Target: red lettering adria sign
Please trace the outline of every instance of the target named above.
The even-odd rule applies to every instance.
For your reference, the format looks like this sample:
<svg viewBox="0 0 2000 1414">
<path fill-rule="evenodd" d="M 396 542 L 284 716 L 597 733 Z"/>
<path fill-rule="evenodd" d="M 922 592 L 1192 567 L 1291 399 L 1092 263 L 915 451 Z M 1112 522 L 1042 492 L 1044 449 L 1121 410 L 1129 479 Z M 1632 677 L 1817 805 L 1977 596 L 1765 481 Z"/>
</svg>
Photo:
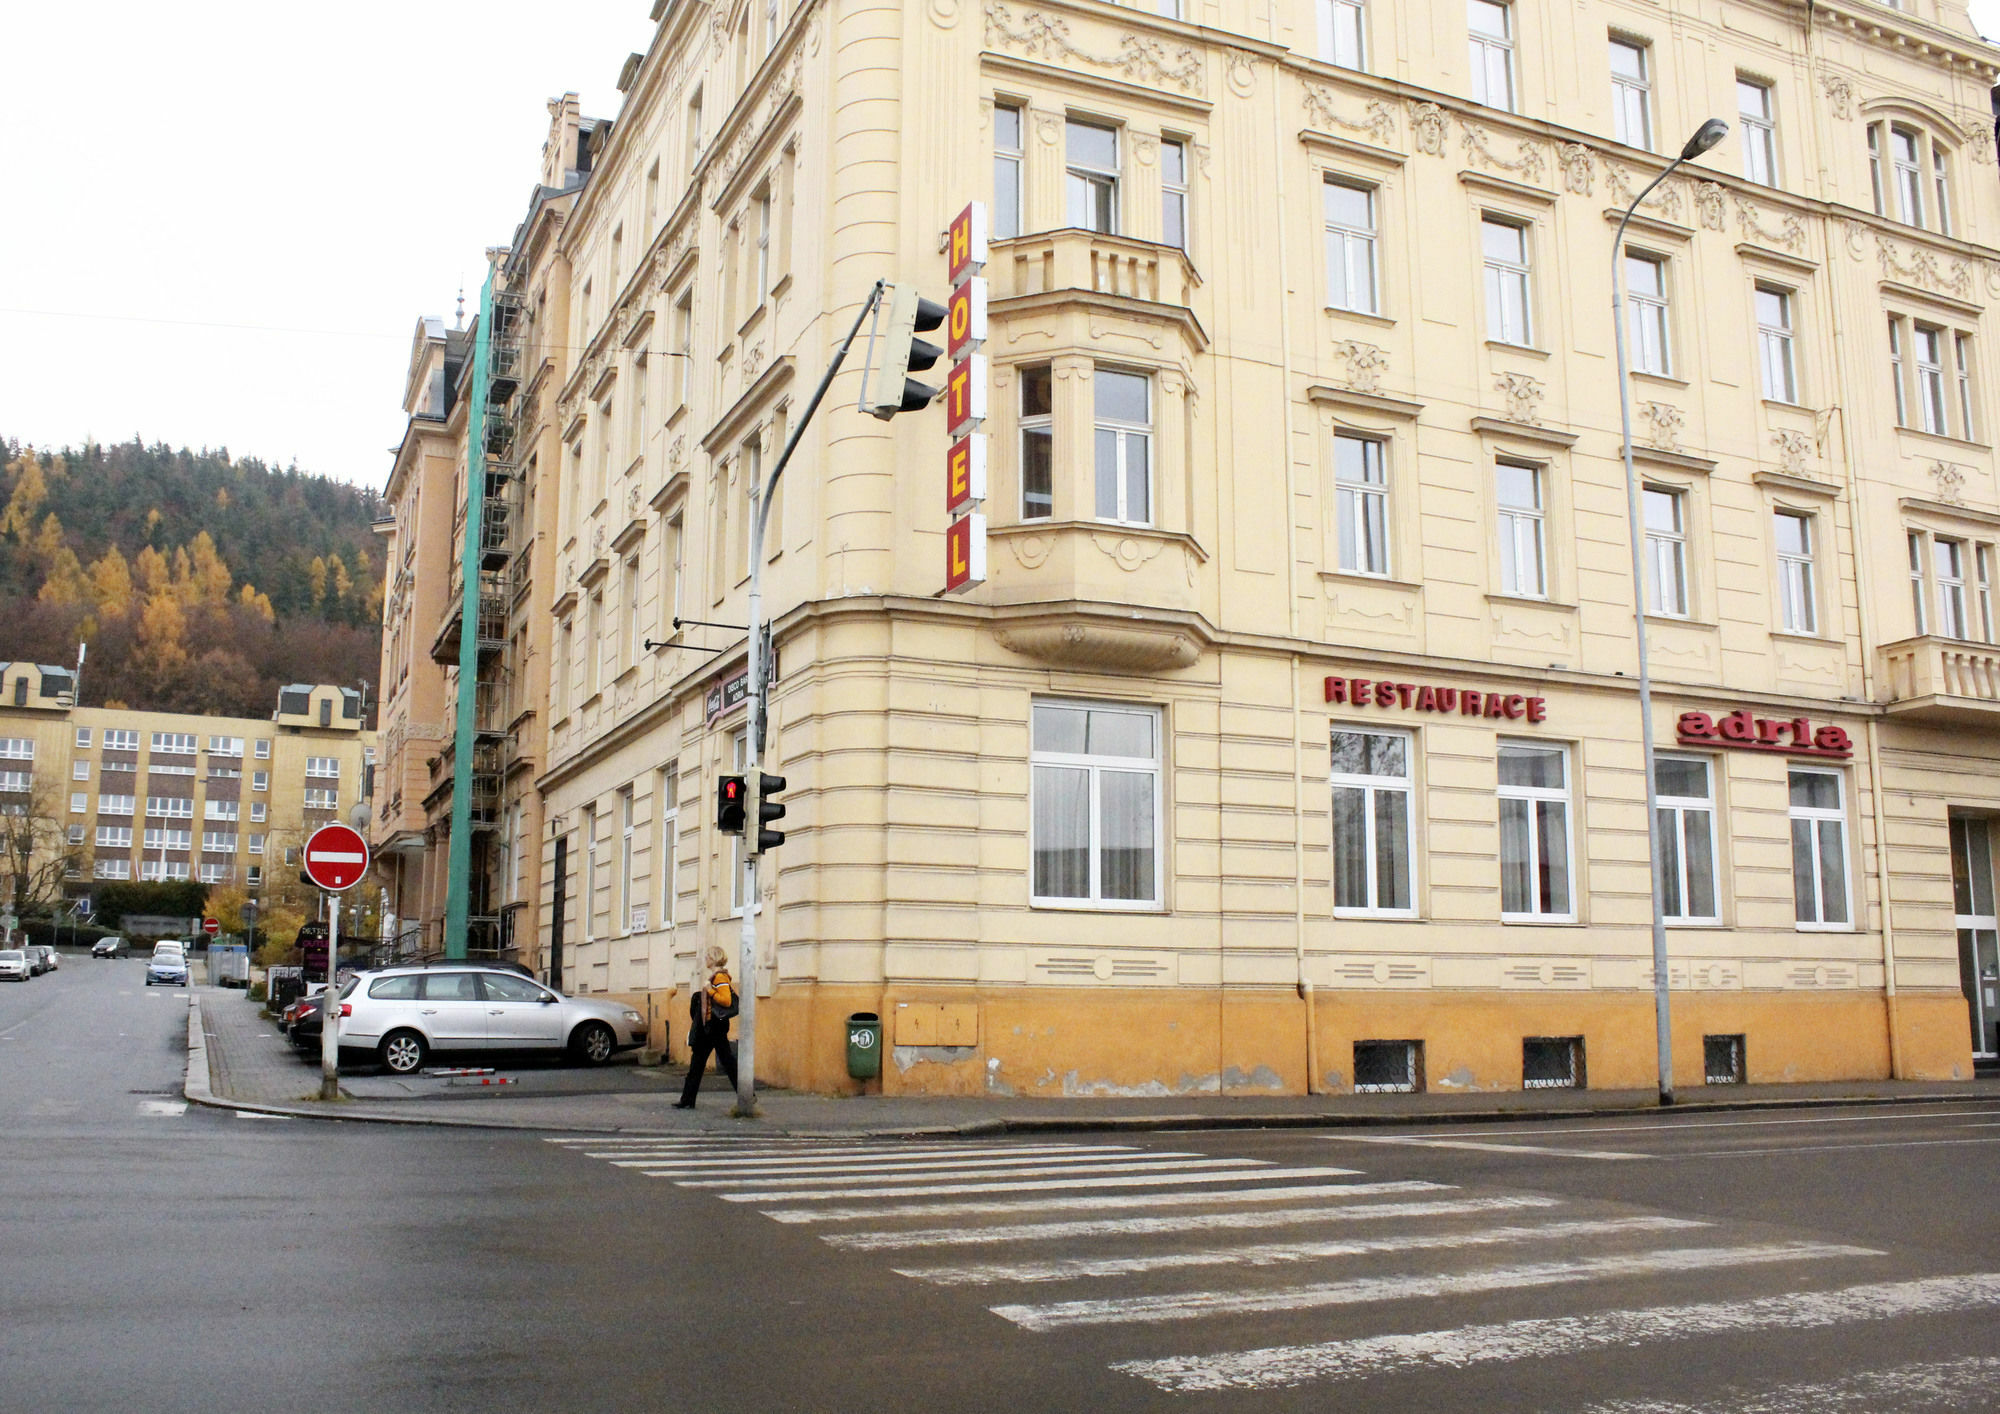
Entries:
<svg viewBox="0 0 2000 1414">
<path fill-rule="evenodd" d="M 1538 724 L 1546 719 L 1546 699 L 1540 696 L 1476 689 L 1432 686 L 1386 680 L 1330 676 L 1325 679 L 1325 700 L 1330 703 L 1395 710 L 1408 710 L 1525 721 Z"/>
<path fill-rule="evenodd" d="M 1719 718 L 1701 710 L 1681 713 L 1677 722 L 1677 739 L 1684 744 L 1697 744 L 1846 759 L 1851 757 L 1853 748 L 1849 734 L 1838 726 L 1823 725 L 1816 728 L 1805 718 L 1773 719 L 1753 717 L 1747 709 L 1737 709 Z"/>
</svg>

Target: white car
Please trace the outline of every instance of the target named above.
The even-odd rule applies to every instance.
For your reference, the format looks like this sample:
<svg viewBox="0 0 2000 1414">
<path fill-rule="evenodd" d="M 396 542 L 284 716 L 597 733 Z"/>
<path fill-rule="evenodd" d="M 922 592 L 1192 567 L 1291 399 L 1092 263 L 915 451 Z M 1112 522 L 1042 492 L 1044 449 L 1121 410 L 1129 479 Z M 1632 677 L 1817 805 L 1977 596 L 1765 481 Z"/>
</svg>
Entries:
<svg viewBox="0 0 2000 1414">
<path fill-rule="evenodd" d="M 0 979 L 24 982 L 29 981 L 32 974 L 31 967 L 26 953 L 18 949 L 0 950 Z"/>
<path fill-rule="evenodd" d="M 476 964 L 397 967 L 361 973 L 341 988 L 341 1049 L 367 1050 L 389 1071 L 405 1075 L 421 1069 L 432 1051 L 565 1051 L 584 1064 L 601 1065 L 619 1051 L 645 1045 L 648 1027 L 642 1015 L 623 1002 L 566 997 L 512 970 Z"/>
</svg>

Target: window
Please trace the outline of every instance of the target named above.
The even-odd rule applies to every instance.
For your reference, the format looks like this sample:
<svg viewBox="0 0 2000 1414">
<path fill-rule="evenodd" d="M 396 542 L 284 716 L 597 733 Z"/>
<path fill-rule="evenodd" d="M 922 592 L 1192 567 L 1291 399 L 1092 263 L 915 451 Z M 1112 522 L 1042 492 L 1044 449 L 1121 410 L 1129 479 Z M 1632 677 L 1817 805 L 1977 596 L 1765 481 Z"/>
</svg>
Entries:
<svg viewBox="0 0 2000 1414">
<path fill-rule="evenodd" d="M 203 852 L 222 853 L 235 853 L 239 836 L 235 832 L 212 831 L 204 831 L 202 846 Z"/>
<path fill-rule="evenodd" d="M 1952 205 L 1949 187 L 1949 150 L 1919 129 L 1892 122 L 1878 122 L 1868 127 L 1867 136 L 1872 191 L 1876 213 L 1915 226 L 1927 226 L 1945 233 L 1950 233 Z M 1933 204 L 1926 210 L 1926 192 Z"/>
<path fill-rule="evenodd" d="M 1018 105 L 996 104 L 993 111 L 995 140 L 994 175 L 994 204 L 991 233 L 994 238 L 1012 237 L 1021 233 L 1023 152 L 1023 111 Z"/>
<path fill-rule="evenodd" d="M 337 791 L 332 789 L 321 789 L 307 788 L 304 793 L 304 808 L 308 810 L 317 810 L 332 811 L 337 809 Z"/>
<path fill-rule="evenodd" d="M 1943 332 L 1936 328 L 1917 324 L 1915 328 L 1915 367 L 1922 430 L 1939 435 L 1950 435 L 1946 415 Z"/>
<path fill-rule="evenodd" d="M 677 777 L 679 763 L 671 762 L 657 772 L 654 793 L 654 806 L 656 829 L 652 866 L 657 905 L 654 921 L 655 928 L 673 928 L 676 922 L 675 912 L 678 846 Z"/>
<path fill-rule="evenodd" d="M 1376 263 L 1375 191 L 1328 178 L 1323 186 L 1328 296 L 1329 307 L 1373 314 L 1380 312 Z"/>
<path fill-rule="evenodd" d="M 1573 918 L 1570 873 L 1569 791 L 1566 748 L 1502 742 L 1498 756 L 1500 851 L 1503 921 L 1565 921 Z"/>
<path fill-rule="evenodd" d="M 668 520 L 662 555 L 670 574 L 670 590 L 666 603 L 668 621 L 662 632 L 663 639 L 678 630 L 673 621 L 681 617 L 684 565 L 685 521 L 683 512 L 677 512 Z"/>
<path fill-rule="evenodd" d="M 1671 375 L 1671 364 L 1665 262 L 1655 257 L 1626 253 L 1625 270 L 1627 291 L 1628 337 L 1633 371 L 1662 376 Z"/>
<path fill-rule="evenodd" d="M 1318 53 L 1321 60 L 1340 67 L 1356 70 L 1365 69 L 1364 32 L 1363 28 L 1364 10 L 1359 0 L 1317 0 Z"/>
<path fill-rule="evenodd" d="M 192 830 L 149 826 L 143 832 L 143 848 L 150 850 L 170 850 L 187 851 L 192 847 Z"/>
<path fill-rule="evenodd" d="M 304 774 L 309 778 L 327 778 L 338 779 L 341 773 L 338 759 L 329 757 L 308 757 Z"/>
<path fill-rule="evenodd" d="M 1946 155 L 1943 149 L 1934 145 L 1932 150 L 1933 192 L 1936 204 L 1937 230 L 1948 235 L 1952 232 L 1952 218 Z"/>
<path fill-rule="evenodd" d="M 1410 811 L 1412 739 L 1404 734 L 1334 730 L 1331 736 L 1334 903 L 1336 912 L 1411 916 L 1413 861 Z"/>
<path fill-rule="evenodd" d="M 91 777 L 91 763 L 86 760 L 73 761 L 72 774 L 73 780 L 82 781 L 88 781 Z"/>
<path fill-rule="evenodd" d="M 1647 565 L 1647 611 L 1673 617 L 1686 617 L 1689 612 L 1687 573 L 1686 496 L 1681 491 L 1646 485 L 1641 492 Z"/>
<path fill-rule="evenodd" d="M 1468 0 L 1468 21 L 1472 98 L 1477 103 L 1509 111 L 1514 110 L 1513 37 L 1511 27 L 1511 6 L 1494 0 Z"/>
<path fill-rule="evenodd" d="M 767 54 L 775 47 L 781 32 L 779 20 L 779 0 L 764 0 L 764 47 Z"/>
<path fill-rule="evenodd" d="M 1779 624 L 1784 633 L 1817 634 L 1813 531 L 1813 517 L 1799 512 L 1781 510 L 1774 513 L 1774 530 L 1777 553 L 1779 589 Z"/>
<path fill-rule="evenodd" d="M 80 814 L 88 812 L 88 798 L 87 793 L 77 792 L 70 795 L 70 813 Z M 129 813 L 129 805 L 126 813 Z"/>
<path fill-rule="evenodd" d="M 552 721 L 560 721 L 566 718 L 572 655 L 572 626 L 570 618 L 565 617 L 557 622 L 554 650 L 551 655 L 550 674 L 550 710 Z"/>
<path fill-rule="evenodd" d="M 598 870 L 598 828 L 595 807 L 585 807 L 583 811 L 585 840 L 581 908 L 582 940 L 587 944 L 595 939 L 596 897 Z"/>
<path fill-rule="evenodd" d="M 240 804 L 235 801 L 226 801 L 210 799 L 205 802 L 205 819 L 213 821 L 237 821 L 240 817 Z"/>
<path fill-rule="evenodd" d="M 1529 255 L 1526 229 L 1521 225 L 1487 216 L 1482 221 L 1482 243 L 1486 283 L 1488 336 L 1499 342 L 1524 346 L 1530 343 L 1532 331 L 1529 310 Z"/>
<path fill-rule="evenodd" d="M 271 753 L 271 742 L 267 740 L 258 740 L 255 744 L 255 758 L 261 760 L 269 760 Z"/>
<path fill-rule="evenodd" d="M 1540 467 L 1500 461 L 1496 467 L 1501 593 L 1523 597 L 1542 598 L 1548 594 L 1544 545 L 1545 514 Z"/>
<path fill-rule="evenodd" d="M 1385 463 L 1387 447 L 1379 440 L 1343 432 L 1335 435 L 1336 513 L 1339 539 L 1338 564 L 1342 571 L 1385 576 L 1390 572 L 1388 533 L 1388 492 Z"/>
<path fill-rule="evenodd" d="M 80 749 L 89 749 L 92 743 L 92 729 L 88 727 L 76 727 L 75 732 L 75 748 Z"/>
<path fill-rule="evenodd" d="M 130 816 L 135 813 L 136 799 L 133 795 L 114 795 L 102 794 L 98 797 L 97 814 L 102 815 L 117 815 Z"/>
<path fill-rule="evenodd" d="M 208 740 L 207 752 L 211 755 L 235 757 L 240 758 L 243 754 L 243 739 L 239 738 L 211 735 Z"/>
<path fill-rule="evenodd" d="M 1052 515 L 1053 462 L 1052 447 L 1053 378 L 1051 368 L 1047 365 L 1020 368 L 1020 410 L 1022 519 L 1046 518 Z"/>
<path fill-rule="evenodd" d="M 768 186 L 762 188 L 752 197 L 754 244 L 753 284 L 748 292 L 750 305 L 753 309 L 762 306 L 771 283 L 770 252 L 772 225 L 772 200 Z"/>
<path fill-rule="evenodd" d="M 671 359 L 674 370 L 673 379 L 675 406 L 682 406 L 690 401 L 693 372 L 693 294 L 691 288 L 675 302 L 673 313 L 673 351 Z"/>
<path fill-rule="evenodd" d="M 240 779 L 242 772 L 236 769 L 211 765 L 206 778 L 210 780 Z"/>
<path fill-rule="evenodd" d="M 1615 139 L 1621 143 L 1650 150 L 1652 143 L 1648 54 L 1645 45 L 1615 38 L 1609 41 L 1609 54 Z"/>
<path fill-rule="evenodd" d="M 262 833 L 253 833 L 247 836 L 247 852 L 253 855 L 262 855 L 265 851 L 266 836 Z"/>
<path fill-rule="evenodd" d="M 1187 152 L 1185 143 L 1175 139 L 1163 139 L 1160 145 L 1160 160 L 1163 208 L 1162 219 L 1162 242 L 1185 251 L 1188 247 L 1188 225 L 1189 193 L 1187 173 Z"/>
<path fill-rule="evenodd" d="M 597 696 L 601 689 L 603 641 L 602 631 L 603 617 L 603 598 L 601 589 L 591 595 L 587 607 L 586 639 L 582 647 L 585 655 L 586 677 L 585 693 L 587 698 Z"/>
<path fill-rule="evenodd" d="M 252 778 L 252 787 L 254 791 L 267 791 L 269 783 L 269 773 L 265 771 L 254 771 Z"/>
<path fill-rule="evenodd" d="M 131 864 L 129 859 L 97 859 L 95 863 L 93 874 L 95 878 L 113 880 L 129 880 L 131 876 Z"/>
<path fill-rule="evenodd" d="M 1938 610 L 1937 632 L 1943 636 L 1958 639 L 1967 638 L 1965 565 L 1966 547 L 1963 541 L 1936 536 L 1932 543 Z"/>
<path fill-rule="evenodd" d="M 1094 906 L 1115 909 L 1150 908 L 1159 906 L 1160 716 L 1153 710 L 1041 700 L 1032 707 L 1032 898 L 1037 904 Z"/>
<path fill-rule="evenodd" d="M 1903 349 L 1903 333 L 1901 320 L 1891 315 L 1888 325 L 1891 364 L 1896 420 L 1898 425 L 1909 426 L 1907 405 L 1906 370 Z"/>
<path fill-rule="evenodd" d="M 1954 372 L 1957 394 L 1957 409 L 1960 436 L 1967 440 L 1975 440 L 1977 427 L 1973 411 L 1972 340 L 1970 335 L 1958 332 L 1954 337 Z"/>
<path fill-rule="evenodd" d="M 153 732 L 151 736 L 151 751 L 156 754 L 194 754 L 197 748 L 195 735 L 190 733 Z"/>
<path fill-rule="evenodd" d="M 105 729 L 103 740 L 103 750 L 137 751 L 139 744 L 137 730 Z"/>
<path fill-rule="evenodd" d="M 95 845 L 100 848 L 130 849 L 132 841 L 132 829 L 128 826 L 112 826 L 98 825 L 95 834 Z"/>
<path fill-rule="evenodd" d="M 1150 524 L 1150 450 L 1151 446 L 1150 379 L 1144 375 L 1098 369 L 1093 377 L 1095 413 L 1094 424 L 1095 508 L 1098 519 L 1133 524 Z"/>
<path fill-rule="evenodd" d="M 689 100 L 687 114 L 687 149 L 686 160 L 688 172 L 691 176 L 699 162 L 705 143 L 703 128 L 703 92 L 698 87 Z M 586 313 L 584 323 L 587 329 L 588 318 Z"/>
<path fill-rule="evenodd" d="M 1993 580 L 1992 569 L 1993 546 L 1980 543 L 1975 550 L 1977 578 L 1977 632 L 1983 641 L 1990 643 L 1995 641 L 1996 632 L 1992 584 Z"/>
<path fill-rule="evenodd" d="M 0 771 L 0 793 L 26 793 L 31 789 L 32 773 L 24 771 Z M 25 813 L 25 805 L 15 804 L 7 808 L 7 813 L 18 814 Z"/>
<path fill-rule="evenodd" d="M 1072 120 L 1066 125 L 1066 225 L 1099 233 L 1116 233 L 1118 226 L 1119 159 L 1117 130 L 1109 127 Z"/>
<path fill-rule="evenodd" d="M 1710 764 L 1706 759 L 1662 756 L 1655 761 L 1655 790 L 1661 854 L 1659 871 L 1665 919 L 1680 923 L 1715 923 L 1719 918 L 1716 895 L 1714 807 Z"/>
<path fill-rule="evenodd" d="M 140 880 L 153 882 L 170 881 L 187 881 L 190 876 L 190 867 L 186 861 L 168 861 L 148 860 L 142 862 Z"/>
<path fill-rule="evenodd" d="M 1580 1036 L 1564 1037 L 1530 1037 L 1523 1040 L 1523 1089 L 1586 1088 L 1584 1060 L 1584 1038 Z"/>
<path fill-rule="evenodd" d="M 0 738 L 0 759 L 33 761 L 35 755 L 35 744 L 33 739 L 15 738 Z"/>
<path fill-rule="evenodd" d="M 227 882 L 233 873 L 232 867 L 225 863 L 204 863 L 198 866 L 198 876 L 201 882 L 212 884 Z"/>
<path fill-rule="evenodd" d="M 634 913 L 635 895 L 633 887 L 634 849 L 634 803 L 632 787 L 628 786 L 619 792 L 619 802 L 621 829 L 619 867 L 619 931 L 628 934 L 635 930 Z"/>
<path fill-rule="evenodd" d="M 252 865 L 248 868 L 246 881 L 249 886 L 254 888 L 263 885 L 263 870 L 261 866 Z"/>
<path fill-rule="evenodd" d="M 79 824 L 72 824 L 67 827 L 66 834 L 67 845 L 78 848 L 86 843 L 86 826 Z"/>
<path fill-rule="evenodd" d="M 1790 817 L 1796 921 L 1800 928 L 1844 928 L 1850 925 L 1842 777 L 1835 771 L 1793 767 L 1789 773 Z"/>
<path fill-rule="evenodd" d="M 148 767 L 148 775 L 153 776 L 176 776 L 193 777 L 196 773 L 196 768 L 192 765 L 170 764 L 152 760 Z"/>
<path fill-rule="evenodd" d="M 1798 402 L 1795 366 L 1792 296 L 1788 291 L 1757 285 L 1754 296 L 1757 321 L 1762 390 L 1763 398 L 1786 403 Z"/>
<path fill-rule="evenodd" d="M 193 802 L 191 798 L 179 797 L 155 797 L 149 796 L 147 800 L 147 816 L 159 818 L 193 818 Z"/>
<path fill-rule="evenodd" d="M 1778 178 L 1773 92 L 1770 85 L 1739 77 L 1736 84 L 1739 113 L 1739 126 L 1745 175 L 1750 181 L 1768 186 L 1777 186 Z"/>
</svg>

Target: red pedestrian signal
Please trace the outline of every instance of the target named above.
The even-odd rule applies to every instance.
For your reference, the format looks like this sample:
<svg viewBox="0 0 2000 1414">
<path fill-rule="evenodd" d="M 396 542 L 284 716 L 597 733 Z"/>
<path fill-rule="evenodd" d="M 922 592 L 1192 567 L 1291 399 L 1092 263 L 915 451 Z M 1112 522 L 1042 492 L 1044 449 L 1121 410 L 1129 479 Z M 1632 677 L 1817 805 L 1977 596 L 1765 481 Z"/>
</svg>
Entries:
<svg viewBox="0 0 2000 1414">
<path fill-rule="evenodd" d="M 718 781 L 716 824 L 719 830 L 726 834 L 744 834 L 746 818 L 746 780 L 742 775 L 724 775 Z"/>
</svg>

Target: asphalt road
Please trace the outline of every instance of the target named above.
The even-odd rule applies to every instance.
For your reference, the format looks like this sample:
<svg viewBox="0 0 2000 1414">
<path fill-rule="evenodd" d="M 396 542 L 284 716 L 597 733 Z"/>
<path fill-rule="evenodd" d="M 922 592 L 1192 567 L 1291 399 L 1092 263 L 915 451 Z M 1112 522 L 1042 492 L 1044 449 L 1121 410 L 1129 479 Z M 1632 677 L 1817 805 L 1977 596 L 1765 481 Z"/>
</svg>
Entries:
<svg viewBox="0 0 2000 1414">
<path fill-rule="evenodd" d="M 142 985 L 142 963 L 69 957 L 62 971 L 0 994 L 0 1414 L 34 1410 L 965 1410 L 1485 1410 L 1620 1414 L 1763 1414 L 1986 1410 L 2000 1381 L 2000 1103 L 1392 1131 L 1219 1133 L 916 1144 L 720 1140 L 638 1141 L 240 1118 L 179 1105 L 187 996 Z"/>
</svg>

